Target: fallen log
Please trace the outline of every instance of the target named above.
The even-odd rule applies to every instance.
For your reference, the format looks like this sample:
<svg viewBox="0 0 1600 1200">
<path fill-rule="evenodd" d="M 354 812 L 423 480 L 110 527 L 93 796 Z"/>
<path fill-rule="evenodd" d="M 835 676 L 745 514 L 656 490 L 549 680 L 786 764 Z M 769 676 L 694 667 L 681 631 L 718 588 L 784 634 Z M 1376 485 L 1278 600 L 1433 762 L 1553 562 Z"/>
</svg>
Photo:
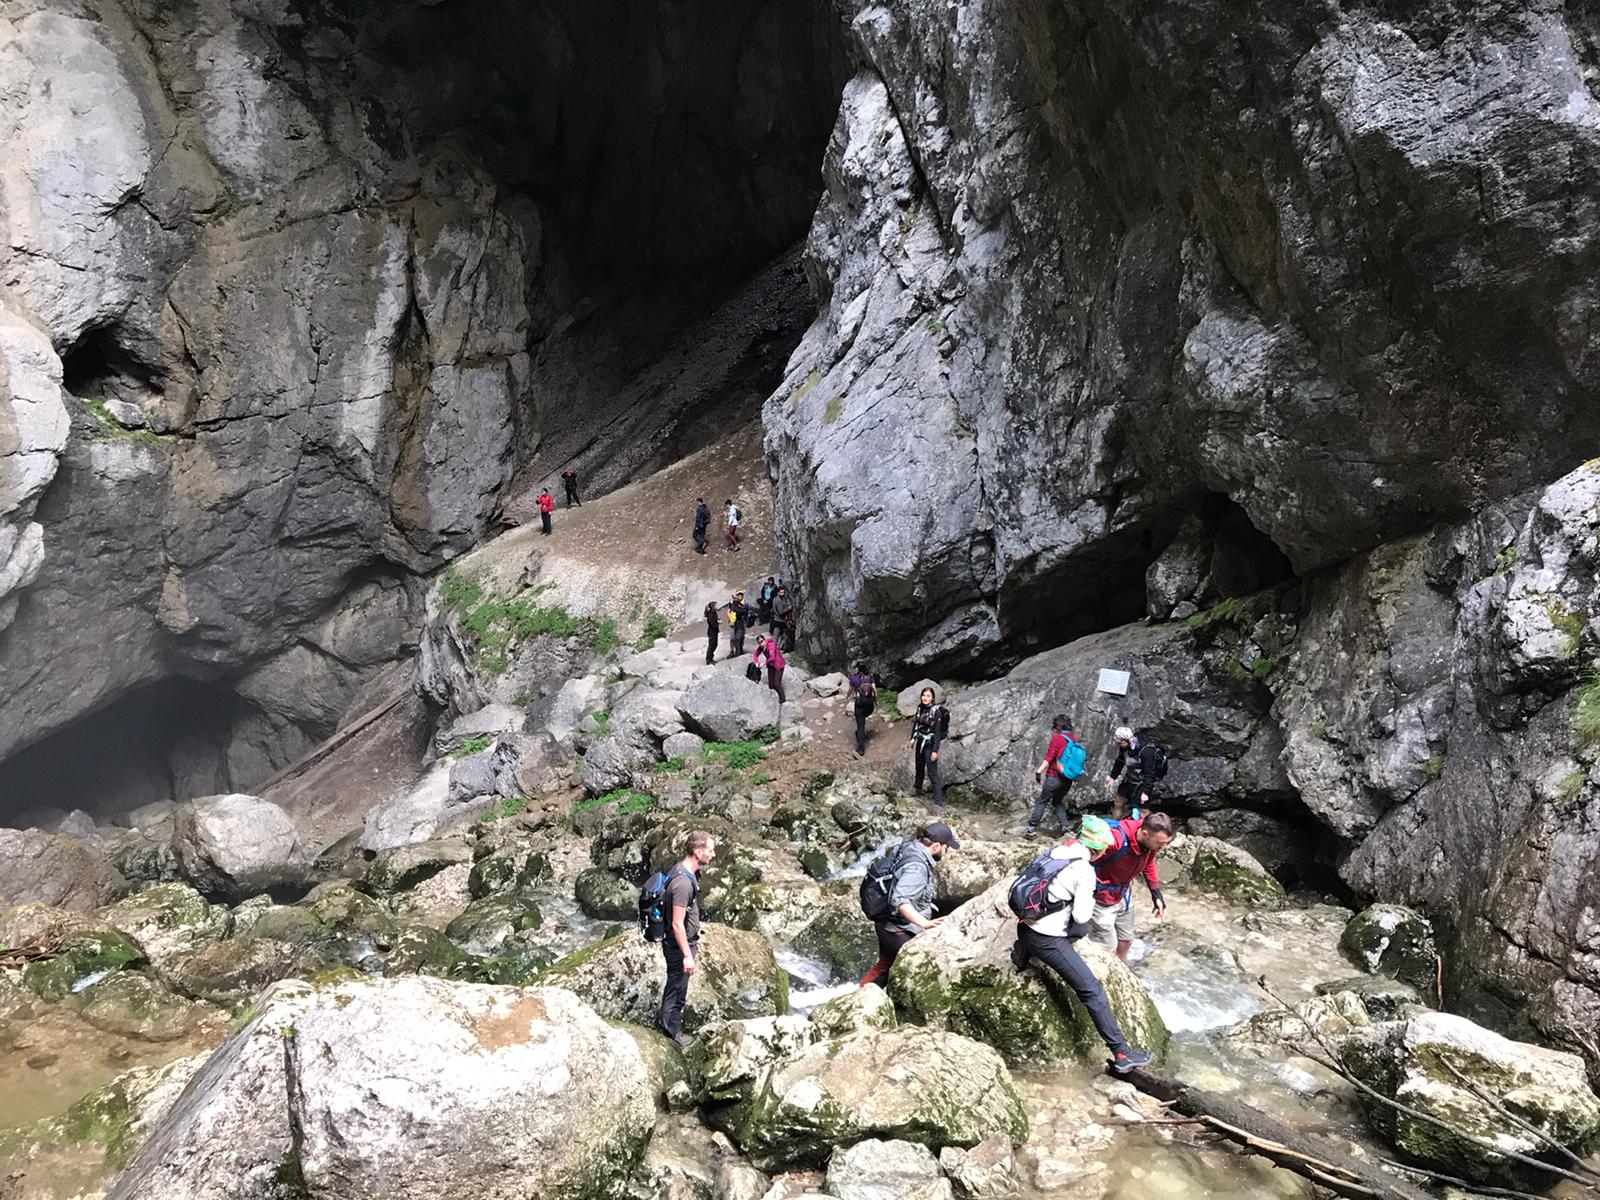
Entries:
<svg viewBox="0 0 1600 1200">
<path fill-rule="evenodd" d="M 1163 1101 L 1174 1112 L 1193 1119 L 1230 1140 L 1342 1196 L 1386 1200 L 1432 1200 L 1431 1193 L 1407 1182 L 1364 1155 L 1351 1143 L 1294 1126 L 1259 1109 L 1140 1069 L 1121 1076 L 1142 1092 Z"/>
</svg>

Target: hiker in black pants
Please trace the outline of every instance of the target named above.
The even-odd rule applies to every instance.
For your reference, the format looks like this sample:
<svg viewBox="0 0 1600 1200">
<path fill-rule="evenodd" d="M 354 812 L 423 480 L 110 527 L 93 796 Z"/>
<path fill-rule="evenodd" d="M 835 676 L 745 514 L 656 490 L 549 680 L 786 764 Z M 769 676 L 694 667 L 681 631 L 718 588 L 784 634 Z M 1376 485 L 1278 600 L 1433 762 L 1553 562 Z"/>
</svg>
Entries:
<svg viewBox="0 0 1600 1200">
<path fill-rule="evenodd" d="M 948 733 L 949 716 L 946 708 L 937 702 L 935 690 L 930 686 L 921 691 L 919 705 L 913 720 L 912 736 L 915 764 L 915 793 L 920 796 L 922 792 L 924 776 L 930 781 L 932 795 L 930 807 L 937 812 L 943 812 L 943 799 L 939 763 L 940 746 Z"/>
<path fill-rule="evenodd" d="M 691 1041 L 681 1034 L 681 1018 L 687 995 L 689 978 L 697 969 L 697 946 L 700 929 L 700 916 L 698 904 L 698 872 L 714 860 L 716 849 L 715 839 L 708 832 L 697 830 L 687 835 L 683 859 L 670 873 L 665 889 L 665 906 L 669 916 L 663 946 L 666 968 L 666 981 L 658 1014 L 657 1028 L 682 1047 Z"/>
<path fill-rule="evenodd" d="M 708 602 L 704 611 L 707 634 L 707 647 L 705 661 L 707 665 L 712 665 L 719 638 L 721 621 L 721 614 L 715 602 Z"/>
<path fill-rule="evenodd" d="M 848 677 L 849 690 L 846 708 L 854 714 L 856 729 L 856 752 L 858 756 L 864 755 L 867 738 L 866 723 L 876 706 L 876 680 L 863 664 L 858 664 L 855 672 Z"/>
<path fill-rule="evenodd" d="M 768 624 L 770 636 L 773 619 L 773 607 L 777 586 L 773 576 L 768 576 L 758 592 L 757 619 L 759 623 Z"/>
<path fill-rule="evenodd" d="M 731 617 L 731 629 L 729 658 L 744 656 L 744 642 L 747 630 L 753 616 L 753 609 L 745 601 L 745 594 L 742 589 L 735 592 L 732 600 L 726 607 L 726 611 Z"/>
<path fill-rule="evenodd" d="M 565 491 L 565 507 L 571 508 L 574 504 L 581 505 L 578 494 L 578 482 L 573 466 L 569 465 L 563 472 L 561 476 Z"/>
<path fill-rule="evenodd" d="M 1113 731 L 1118 753 L 1106 780 L 1106 791 L 1115 790 L 1112 806 L 1112 819 L 1119 820 L 1129 816 L 1129 806 L 1135 804 L 1147 807 L 1151 804 L 1150 792 L 1166 772 L 1165 753 L 1159 746 L 1125 725 Z"/>
<path fill-rule="evenodd" d="M 1064 715 L 1058 715 L 1051 722 L 1052 733 L 1048 742 L 1044 757 L 1035 769 L 1035 777 L 1042 787 L 1027 819 L 1026 834 L 1031 835 L 1036 832 L 1045 814 L 1053 809 L 1062 836 L 1068 836 L 1072 828 L 1067 799 L 1073 780 L 1065 778 L 1062 773 L 1060 759 L 1072 737 L 1072 722 Z"/>
<path fill-rule="evenodd" d="M 786 652 L 793 652 L 796 621 L 793 601 L 786 587 L 780 586 L 774 598 L 771 633 L 781 633 L 781 644 Z"/>
<path fill-rule="evenodd" d="M 704 555 L 707 551 L 708 528 L 711 517 L 710 510 L 703 498 L 698 498 L 694 522 L 694 542 L 697 553 Z"/>
<path fill-rule="evenodd" d="M 888 974 L 900 951 L 917 934 L 940 925 L 943 919 L 933 917 L 935 901 L 934 869 L 948 849 L 960 849 L 960 842 L 948 825 L 942 822 L 933 822 L 919 830 L 916 839 L 905 842 L 893 853 L 889 900 L 890 917 L 875 924 L 880 957 L 860 980 L 861 987 L 873 984 L 885 989 Z"/>
</svg>

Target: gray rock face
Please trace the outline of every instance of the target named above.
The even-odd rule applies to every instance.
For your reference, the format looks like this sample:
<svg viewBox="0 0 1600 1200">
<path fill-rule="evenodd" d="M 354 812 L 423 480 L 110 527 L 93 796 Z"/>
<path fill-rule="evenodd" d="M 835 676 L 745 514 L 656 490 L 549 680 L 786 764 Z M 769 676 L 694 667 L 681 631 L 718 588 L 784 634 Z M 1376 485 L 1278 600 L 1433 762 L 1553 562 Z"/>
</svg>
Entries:
<svg viewBox="0 0 1600 1200">
<path fill-rule="evenodd" d="M 1586 334 L 1565 315 L 1600 301 L 1581 260 L 1597 236 L 1585 213 L 1549 202 L 1597 158 L 1585 62 L 1559 10 L 1441 0 L 1382 15 L 1338 4 L 1244 23 L 1226 4 L 1209 2 L 1151 16 L 1092 1 L 987 0 L 962 20 L 909 0 L 844 5 L 864 70 L 847 86 L 824 164 L 825 192 L 808 241 L 808 268 L 825 305 L 764 410 L 785 576 L 798 579 L 812 648 L 925 665 L 960 665 L 1017 638 L 1071 636 L 1072 623 L 1143 612 L 1145 571 L 1183 519 L 1211 495 L 1238 509 L 1303 571 L 1537 483 L 1580 460 L 1597 419 Z M 1491 162 L 1497 183 L 1484 204 L 1463 183 Z"/>
<path fill-rule="evenodd" d="M 126 886 L 119 875 L 80 843 L 35 829 L 23 830 L 0 828 L 0 910 L 31 901 L 77 912 L 87 912 L 111 900 Z"/>
<path fill-rule="evenodd" d="M 424 1197 L 470 1186 L 472 1196 L 612 1194 L 628 1178 L 655 1121 L 651 1080 L 635 1043 L 565 991 L 481 987 L 415 977 L 371 983 L 344 983 L 318 989 L 291 983 L 273 992 L 260 1014 L 212 1057 L 117 1181 L 110 1194 L 120 1200 L 148 1197 L 275 1197 L 285 1179 L 302 1180 L 305 1194 L 318 1197 Z M 373 1079 L 385 1080 L 381 1096 L 371 1093 Z"/>
<path fill-rule="evenodd" d="M 780 707 L 775 693 L 764 684 L 751 681 L 740 674 L 721 672 L 698 681 L 682 695 L 677 705 L 685 725 L 709 741 L 729 742 L 747 739 L 763 728 L 778 725 Z"/>
<path fill-rule="evenodd" d="M 911 1142 L 868 1139 L 837 1151 L 829 1159 L 826 1175 L 827 1193 L 842 1200 L 952 1200 L 951 1182 L 943 1177 L 938 1160 L 927 1147 Z"/>
<path fill-rule="evenodd" d="M 305 867 L 296 827 L 279 807 L 252 795 L 232 794 L 200 798 L 181 811 L 174 845 L 185 874 L 200 890 L 241 899 L 294 879 Z"/>
</svg>

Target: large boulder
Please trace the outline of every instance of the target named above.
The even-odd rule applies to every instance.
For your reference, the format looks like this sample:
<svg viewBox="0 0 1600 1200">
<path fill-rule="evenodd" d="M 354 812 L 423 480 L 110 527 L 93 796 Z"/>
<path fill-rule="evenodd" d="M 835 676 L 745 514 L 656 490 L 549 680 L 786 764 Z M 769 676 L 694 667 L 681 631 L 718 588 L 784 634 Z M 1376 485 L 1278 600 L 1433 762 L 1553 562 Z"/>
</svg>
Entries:
<svg viewBox="0 0 1600 1200">
<path fill-rule="evenodd" d="M 961 849 L 947 853 L 940 861 L 934 873 L 935 899 L 940 911 L 948 912 L 984 892 L 1000 880 L 1012 880 L 1040 850 L 1039 845 L 1014 841 L 984 841 L 962 838 Z"/>
<path fill-rule="evenodd" d="M 31 901 L 83 913 L 106 903 L 125 887 L 121 876 L 80 843 L 35 829 L 0 828 L 0 910 Z"/>
<path fill-rule="evenodd" d="M 1541 1158 L 1550 1154 L 1547 1138 L 1582 1156 L 1600 1144 L 1600 1100 L 1587 1084 L 1583 1060 L 1579 1056 L 1506 1039 L 1459 1016 L 1428 1011 L 1403 1021 L 1380 1024 L 1345 1038 L 1340 1045 L 1341 1062 L 1357 1078 L 1377 1092 L 1439 1122 L 1434 1123 L 1365 1099 L 1369 1121 L 1410 1157 L 1481 1183 L 1504 1183 L 1514 1187 L 1550 1182 L 1492 1151 L 1493 1146 Z M 1517 1123 L 1497 1114 L 1477 1091 L 1516 1115 Z"/>
<path fill-rule="evenodd" d="M 229 794 L 198 798 L 180 812 L 174 845 L 187 878 L 204 893 L 240 899 L 302 878 L 305 863 L 295 825 L 282 808 L 258 797 L 242 794 Z"/>
<path fill-rule="evenodd" d="M 697 682 L 682 695 L 677 705 L 684 723 L 690 730 L 713 742 L 734 742 L 752 738 L 760 729 L 778 725 L 780 707 L 775 693 L 763 683 L 756 683 L 734 672 L 719 672 Z"/>
<path fill-rule="evenodd" d="M 97 917 L 99 921 L 132 937 L 159 970 L 228 936 L 232 926 L 232 914 L 226 906 L 212 904 L 193 888 L 184 883 L 173 882 L 155 885 L 100 910 Z"/>
<path fill-rule="evenodd" d="M 710 922 L 702 927 L 696 973 L 691 977 L 682 1027 L 689 1033 L 713 1021 L 785 1015 L 788 1007 L 788 978 L 776 962 L 770 945 L 758 935 Z M 538 976 L 539 985 L 568 988 L 583 998 L 605 1017 L 651 1026 L 655 1021 L 665 980 L 665 965 L 661 946 L 643 941 L 636 931 L 628 931 L 560 959 Z"/>
<path fill-rule="evenodd" d="M 585 790 L 592 795 L 600 795 L 628 786 L 644 775 L 660 756 L 648 738 L 641 738 L 633 731 L 618 731 L 609 734 L 590 745 L 583 757 L 580 775 Z"/>
<path fill-rule="evenodd" d="M 789 1058 L 818 1041 L 824 1034 L 806 1015 L 791 1014 L 783 1016 L 713 1022 L 700 1030 L 686 1056 L 708 1101 L 717 1104 L 747 1100 L 754 1085 L 777 1062 Z"/>
<path fill-rule="evenodd" d="M 1397 904 L 1374 904 L 1352 916 L 1340 939 L 1340 948 L 1351 961 L 1366 972 L 1389 976 L 1408 984 L 1426 997 L 1435 995 L 1441 968 L 1432 924 L 1416 910 Z"/>
<path fill-rule="evenodd" d="M 650 1078 L 633 1038 L 609 1025 L 571 994 L 557 989 L 522 990 L 413 979 L 342 982 L 319 988 L 287 983 L 267 996 L 259 1012 L 213 1056 L 121 1176 L 110 1194 L 118 1200 L 276 1199 L 286 1194 L 321 1200 L 399 1200 L 446 1195 L 478 1200 L 512 1196 L 618 1196 L 654 1125 Z"/>
<path fill-rule="evenodd" d="M 1248 851 L 1216 838 L 1184 834 L 1174 839 L 1164 852 L 1165 857 L 1186 873 L 1188 882 L 1212 892 L 1255 908 L 1280 908 L 1286 901 L 1286 890 Z"/>
<path fill-rule="evenodd" d="M 945 917 L 941 925 L 914 938 L 899 955 L 890 973 L 889 990 L 901 1012 L 910 1020 L 950 1029 L 994 1046 L 1009 1061 L 1018 1063 L 1103 1062 L 1107 1052 L 1082 1004 L 1054 972 L 1035 962 L 1019 973 L 1010 960 L 1017 926 L 1006 900 L 1010 882 L 1005 879 Z M 1104 989 L 1112 1010 L 1129 1042 L 1160 1054 L 1169 1040 L 1167 1031 L 1147 991 L 1131 970 L 1104 947 L 1086 937 L 1074 945 Z"/>
<path fill-rule="evenodd" d="M 744 1152 L 763 1170 L 822 1165 L 834 1150 L 869 1138 L 914 1141 L 936 1151 L 948 1145 L 970 1146 L 998 1134 L 1017 1144 L 1027 1138 L 1026 1115 L 1003 1062 L 991 1048 L 952 1033 L 934 1029 L 900 1028 L 865 1032 L 839 1041 L 819 1042 L 772 1069 L 764 1077 L 735 1136 Z"/>
<path fill-rule="evenodd" d="M 828 1163 L 825 1183 L 827 1194 L 842 1200 L 952 1200 L 953 1193 L 950 1181 L 944 1177 L 939 1161 L 927 1147 L 913 1142 L 868 1139 L 834 1152 Z"/>
</svg>

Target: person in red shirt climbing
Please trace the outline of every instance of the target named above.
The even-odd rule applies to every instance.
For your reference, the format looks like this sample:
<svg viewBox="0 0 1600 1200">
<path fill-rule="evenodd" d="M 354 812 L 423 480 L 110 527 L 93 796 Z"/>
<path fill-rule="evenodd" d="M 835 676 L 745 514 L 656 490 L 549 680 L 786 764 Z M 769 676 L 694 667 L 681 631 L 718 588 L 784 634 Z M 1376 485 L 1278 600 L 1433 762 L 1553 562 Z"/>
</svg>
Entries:
<svg viewBox="0 0 1600 1200">
<path fill-rule="evenodd" d="M 552 532 L 552 513 L 555 502 L 548 488 L 544 488 L 537 500 L 542 526 L 541 534 L 548 535 Z"/>
<path fill-rule="evenodd" d="M 1034 773 L 1042 788 L 1034 802 L 1026 824 L 1025 837 L 1034 835 L 1047 810 L 1054 810 L 1061 836 L 1066 837 L 1075 831 L 1076 823 L 1071 821 L 1066 796 L 1077 776 L 1082 774 L 1084 757 L 1080 746 L 1072 736 L 1072 722 L 1064 715 L 1058 715 L 1051 721 L 1052 732 L 1044 756 Z M 1069 745 L 1080 747 L 1069 762 L 1076 775 L 1069 775 L 1062 759 Z"/>
<path fill-rule="evenodd" d="M 1135 921 L 1132 909 L 1132 880 L 1142 874 L 1149 889 L 1157 918 L 1163 918 L 1166 908 L 1155 863 L 1156 856 L 1173 838 L 1171 818 L 1164 812 L 1153 812 L 1144 817 L 1111 822 L 1112 843 L 1106 854 L 1094 863 L 1096 876 L 1095 909 L 1091 918 L 1092 936 L 1114 950 L 1125 961 L 1135 933 Z"/>
</svg>

